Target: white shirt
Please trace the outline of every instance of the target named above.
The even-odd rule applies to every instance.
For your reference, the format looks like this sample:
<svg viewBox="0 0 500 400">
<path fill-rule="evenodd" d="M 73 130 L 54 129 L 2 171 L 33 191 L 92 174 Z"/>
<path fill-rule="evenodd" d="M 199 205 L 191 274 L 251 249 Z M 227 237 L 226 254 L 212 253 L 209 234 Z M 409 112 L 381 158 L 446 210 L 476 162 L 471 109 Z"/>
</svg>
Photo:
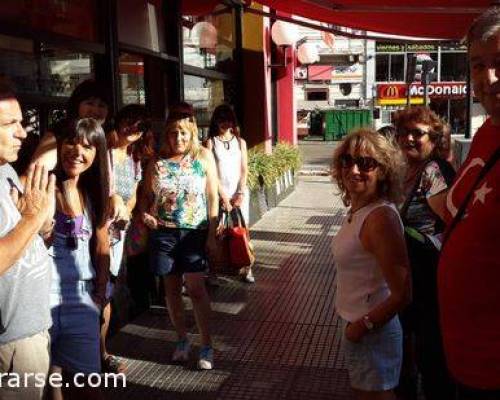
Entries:
<svg viewBox="0 0 500 400">
<path fill-rule="evenodd" d="M 399 216 L 396 205 L 382 200 L 370 204 L 358 210 L 353 214 L 350 223 L 346 217 L 341 228 L 333 240 L 332 249 L 337 270 L 336 310 L 341 317 L 349 322 L 353 322 L 361 318 L 390 296 L 390 291 L 381 269 L 373 255 L 364 249 L 360 239 L 360 233 L 365 220 L 372 211 L 380 207 L 389 207 Z M 403 232 L 403 226 L 401 222 L 401 232 Z"/>
</svg>

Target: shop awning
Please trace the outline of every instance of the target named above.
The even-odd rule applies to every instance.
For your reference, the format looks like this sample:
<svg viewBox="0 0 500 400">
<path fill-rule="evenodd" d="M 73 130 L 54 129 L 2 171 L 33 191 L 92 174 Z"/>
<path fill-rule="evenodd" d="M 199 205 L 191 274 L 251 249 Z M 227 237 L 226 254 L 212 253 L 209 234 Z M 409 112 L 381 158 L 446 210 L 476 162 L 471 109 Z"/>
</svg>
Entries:
<svg viewBox="0 0 500 400">
<path fill-rule="evenodd" d="M 470 24 L 474 18 L 495 1 L 489 0 L 450 0 L 446 1 L 434 0 L 295 0 L 258 0 L 259 3 L 286 14 L 299 16 L 316 21 L 359 30 L 376 32 L 394 35 L 417 36 L 415 37 L 459 40 L 464 37 Z"/>
</svg>

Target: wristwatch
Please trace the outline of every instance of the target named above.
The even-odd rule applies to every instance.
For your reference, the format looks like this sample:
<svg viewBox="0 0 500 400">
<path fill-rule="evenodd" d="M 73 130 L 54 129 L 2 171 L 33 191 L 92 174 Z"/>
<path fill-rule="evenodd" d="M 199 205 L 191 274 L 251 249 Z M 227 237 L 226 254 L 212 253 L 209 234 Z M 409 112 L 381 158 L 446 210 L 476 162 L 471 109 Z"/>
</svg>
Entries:
<svg viewBox="0 0 500 400">
<path fill-rule="evenodd" d="M 368 315 L 364 315 L 362 320 L 364 324 L 368 331 L 372 331 L 374 328 L 374 324 L 370 319 Z"/>
</svg>

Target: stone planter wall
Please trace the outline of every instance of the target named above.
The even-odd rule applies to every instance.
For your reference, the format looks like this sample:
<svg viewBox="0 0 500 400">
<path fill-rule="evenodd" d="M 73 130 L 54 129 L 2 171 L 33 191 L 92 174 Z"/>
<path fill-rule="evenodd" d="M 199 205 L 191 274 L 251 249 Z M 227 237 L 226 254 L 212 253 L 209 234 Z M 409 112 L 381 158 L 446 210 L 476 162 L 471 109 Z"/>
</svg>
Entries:
<svg viewBox="0 0 500 400">
<path fill-rule="evenodd" d="M 275 207 L 291 193 L 294 189 L 297 181 L 294 173 L 290 170 L 277 179 L 273 185 L 266 188 L 262 186 L 257 189 L 252 190 L 250 193 L 250 216 L 249 227 L 255 223 L 269 210 Z"/>
</svg>

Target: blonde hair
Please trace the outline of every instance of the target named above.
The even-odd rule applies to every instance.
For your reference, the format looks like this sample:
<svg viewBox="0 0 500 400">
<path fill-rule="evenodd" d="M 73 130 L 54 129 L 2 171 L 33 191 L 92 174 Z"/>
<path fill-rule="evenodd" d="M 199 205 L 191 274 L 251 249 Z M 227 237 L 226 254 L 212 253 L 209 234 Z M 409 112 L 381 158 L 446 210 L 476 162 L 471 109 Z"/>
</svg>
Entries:
<svg viewBox="0 0 500 400">
<path fill-rule="evenodd" d="M 386 200 L 398 204 L 404 199 L 403 188 L 403 184 L 406 173 L 406 164 L 403 156 L 399 148 L 390 140 L 373 130 L 364 128 L 350 133 L 338 146 L 334 152 L 332 164 L 332 176 L 338 187 L 343 201 L 346 206 L 351 205 L 351 200 L 350 195 L 342 179 L 342 173 L 341 156 L 346 154 L 368 156 L 373 158 L 379 163 L 380 175 L 384 179 L 379 179 L 378 192 L 379 197 Z"/>
<path fill-rule="evenodd" d="M 195 118 L 194 116 L 184 117 L 186 118 L 168 120 L 165 129 L 165 135 L 177 128 L 183 131 L 188 131 L 191 135 L 187 150 L 187 153 L 190 154 L 193 159 L 198 157 L 200 153 L 201 149 L 201 145 L 198 138 L 198 130 Z M 172 154 L 173 150 L 170 148 L 168 140 L 165 140 L 163 144 L 161 149 L 161 153 L 166 154 Z"/>
</svg>

